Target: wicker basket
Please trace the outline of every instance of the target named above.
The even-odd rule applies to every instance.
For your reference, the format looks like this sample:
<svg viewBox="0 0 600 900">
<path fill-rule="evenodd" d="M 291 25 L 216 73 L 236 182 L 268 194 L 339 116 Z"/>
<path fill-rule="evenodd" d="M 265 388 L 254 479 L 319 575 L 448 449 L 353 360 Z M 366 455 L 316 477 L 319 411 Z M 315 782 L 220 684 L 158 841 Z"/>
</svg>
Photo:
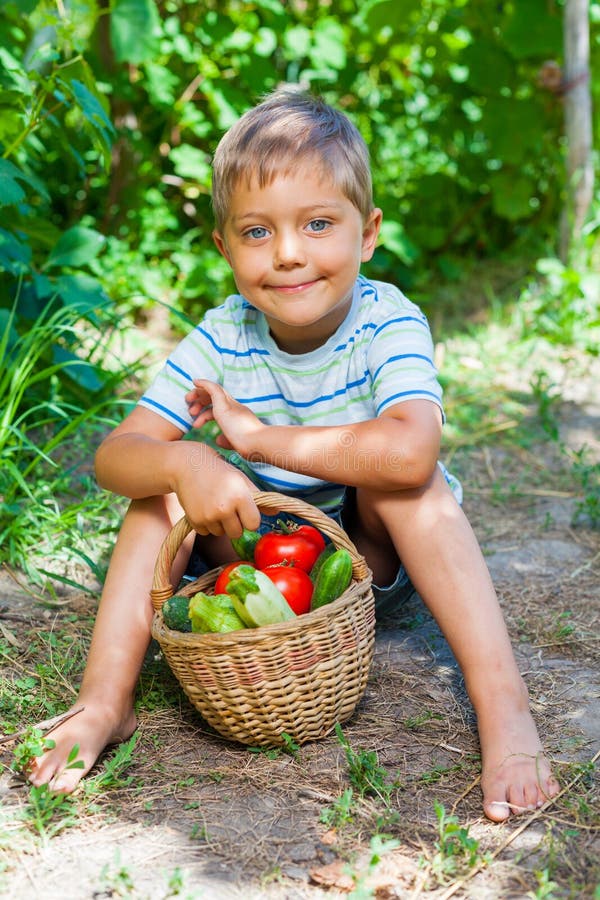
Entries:
<svg viewBox="0 0 600 900">
<path fill-rule="evenodd" d="M 161 611 L 162 605 L 173 593 L 170 578 L 172 562 L 183 540 L 192 529 L 185 517 L 174 526 L 163 544 L 156 563 L 151 598 L 156 611 L 152 625 L 152 635 L 158 642 L 168 663 L 191 702 L 209 724 L 224 737 L 251 746 L 282 746 L 287 735 L 299 744 L 322 737 L 351 716 L 365 690 L 373 653 L 375 625 L 374 600 L 371 588 L 371 572 L 344 531 L 331 519 L 309 504 L 277 493 L 256 492 L 254 500 L 263 514 L 289 513 L 300 517 L 321 530 L 338 548 L 343 547 L 350 552 L 353 562 L 353 581 L 343 595 L 332 603 L 289 622 L 222 634 L 195 634 L 178 632 L 165 627 Z M 190 596 L 201 590 L 211 592 L 221 568 L 216 568 L 178 592 Z"/>
</svg>

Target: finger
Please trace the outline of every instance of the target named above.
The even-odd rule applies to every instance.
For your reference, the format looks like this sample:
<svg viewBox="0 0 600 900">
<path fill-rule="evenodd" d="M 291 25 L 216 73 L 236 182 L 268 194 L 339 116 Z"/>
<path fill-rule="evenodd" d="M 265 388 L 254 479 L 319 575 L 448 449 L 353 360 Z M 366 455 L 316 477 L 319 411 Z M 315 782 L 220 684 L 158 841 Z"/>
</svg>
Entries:
<svg viewBox="0 0 600 900">
<path fill-rule="evenodd" d="M 249 493 L 247 496 L 243 498 L 238 505 L 238 513 L 239 519 L 243 527 L 249 530 L 257 530 L 261 522 L 261 514 L 255 502 Z"/>
<path fill-rule="evenodd" d="M 227 439 L 223 433 L 220 433 L 217 437 L 215 443 L 220 447 L 224 449 L 231 450 L 235 449 L 231 443 Z"/>
<path fill-rule="evenodd" d="M 211 421 L 215 418 L 212 414 L 207 411 L 205 411 L 195 418 L 192 418 L 192 423 L 195 428 L 199 428 L 200 427 L 207 422 Z"/>
</svg>

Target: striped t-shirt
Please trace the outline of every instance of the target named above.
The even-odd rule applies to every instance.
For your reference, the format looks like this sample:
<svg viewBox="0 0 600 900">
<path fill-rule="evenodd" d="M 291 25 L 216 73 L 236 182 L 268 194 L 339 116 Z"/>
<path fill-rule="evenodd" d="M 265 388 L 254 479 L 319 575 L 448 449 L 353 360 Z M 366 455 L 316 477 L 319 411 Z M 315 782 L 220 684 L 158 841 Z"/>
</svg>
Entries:
<svg viewBox="0 0 600 900">
<path fill-rule="evenodd" d="M 433 360 L 433 343 L 424 314 L 394 286 L 358 276 L 349 315 L 325 344 L 302 355 L 282 352 L 271 337 L 264 315 L 239 295 L 230 295 L 222 305 L 207 312 L 200 324 L 180 342 L 139 403 L 159 414 L 186 433 L 193 425 L 183 396 L 193 387 L 193 378 L 204 378 L 221 384 L 237 401 L 247 406 L 266 424 L 328 426 L 370 420 L 395 403 L 410 399 L 427 399 L 442 407 L 442 394 Z M 343 487 L 266 463 L 248 462 L 258 488 L 296 495 L 327 511 L 337 508 L 343 496 Z"/>
</svg>

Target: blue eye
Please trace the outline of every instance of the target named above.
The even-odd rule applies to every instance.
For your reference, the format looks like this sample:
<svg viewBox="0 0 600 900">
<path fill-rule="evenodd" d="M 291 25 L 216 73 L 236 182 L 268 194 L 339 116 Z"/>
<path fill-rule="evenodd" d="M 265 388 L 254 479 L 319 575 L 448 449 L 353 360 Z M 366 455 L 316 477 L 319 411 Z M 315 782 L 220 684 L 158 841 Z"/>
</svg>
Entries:
<svg viewBox="0 0 600 900">
<path fill-rule="evenodd" d="M 314 233 L 319 233 L 323 231 L 328 227 L 330 223 L 326 220 L 322 219 L 315 219 L 310 222 L 308 228 Z"/>
<path fill-rule="evenodd" d="M 245 232 L 245 236 L 249 237 L 253 239 L 261 239 L 265 237 L 268 233 L 267 229 L 261 226 L 257 226 L 252 228 Z"/>
</svg>

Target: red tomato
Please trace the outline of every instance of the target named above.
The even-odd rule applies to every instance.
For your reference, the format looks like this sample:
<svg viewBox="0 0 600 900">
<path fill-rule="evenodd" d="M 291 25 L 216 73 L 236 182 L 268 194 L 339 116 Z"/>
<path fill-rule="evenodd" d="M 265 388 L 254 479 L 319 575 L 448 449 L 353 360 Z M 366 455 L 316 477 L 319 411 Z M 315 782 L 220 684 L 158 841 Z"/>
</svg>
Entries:
<svg viewBox="0 0 600 900">
<path fill-rule="evenodd" d="M 323 535 L 316 527 L 308 525 L 300 525 L 293 533 L 314 542 L 319 547 L 319 554 L 325 547 L 325 540 Z"/>
<path fill-rule="evenodd" d="M 257 543 L 255 548 L 254 559 L 255 564 L 258 569 L 263 569 L 269 566 L 284 563 L 293 564 L 306 572 L 310 571 L 320 553 L 318 546 L 315 542 L 307 539 L 297 532 L 287 533 L 270 532 L 263 535 Z"/>
<path fill-rule="evenodd" d="M 267 567 L 263 570 L 283 595 L 291 608 L 296 615 L 301 615 L 309 612 L 313 591 L 313 584 L 307 573 L 296 566 L 284 565 L 273 565 Z"/>
<path fill-rule="evenodd" d="M 214 594 L 219 594 L 226 593 L 229 576 L 233 569 L 234 569 L 241 565 L 250 565 L 254 568 L 250 562 L 240 560 L 236 560 L 224 566 L 215 583 L 214 590 Z"/>
</svg>

